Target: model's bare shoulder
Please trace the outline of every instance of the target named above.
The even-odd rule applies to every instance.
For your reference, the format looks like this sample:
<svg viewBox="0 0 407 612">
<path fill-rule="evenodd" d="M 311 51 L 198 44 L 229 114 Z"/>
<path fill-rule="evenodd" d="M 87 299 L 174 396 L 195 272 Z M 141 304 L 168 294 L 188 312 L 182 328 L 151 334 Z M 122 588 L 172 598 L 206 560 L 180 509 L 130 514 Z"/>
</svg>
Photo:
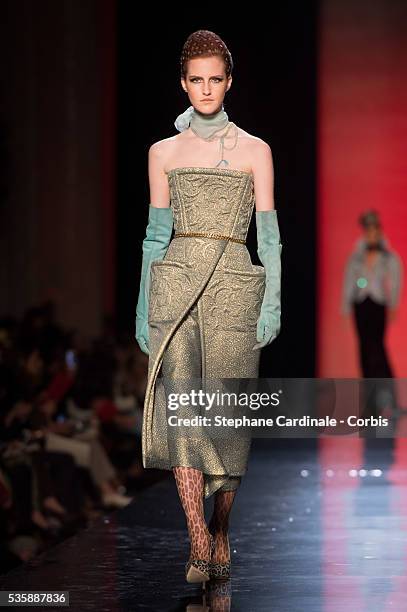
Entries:
<svg viewBox="0 0 407 612">
<path fill-rule="evenodd" d="M 155 142 L 150 146 L 149 153 L 155 156 L 159 157 L 167 154 L 169 150 L 173 147 L 175 142 L 176 136 L 166 138 Z"/>
<path fill-rule="evenodd" d="M 261 166 L 266 167 L 273 168 L 273 157 L 271 148 L 269 144 L 265 141 L 258 137 L 253 136 L 249 141 L 248 146 L 250 155 L 253 161 L 253 167 L 257 167 Z"/>
<path fill-rule="evenodd" d="M 247 133 L 246 140 L 247 146 L 251 148 L 254 153 L 261 154 L 262 152 L 266 154 L 271 151 L 271 147 L 267 142 L 256 136 L 251 134 Z"/>
<path fill-rule="evenodd" d="M 150 146 L 149 153 L 149 160 L 160 164 L 163 168 L 166 164 L 167 160 L 171 158 L 177 147 L 179 142 L 179 135 L 174 135 L 174 136 L 167 138 L 161 140 L 154 143 Z"/>
<path fill-rule="evenodd" d="M 257 159 L 261 159 L 262 157 L 266 159 L 270 159 L 271 155 L 271 148 L 269 144 L 265 141 L 258 137 L 238 127 L 238 133 L 240 142 L 244 145 L 245 151 L 249 156 Z"/>
<path fill-rule="evenodd" d="M 257 144 L 261 145 L 262 142 L 265 146 L 267 143 L 260 138 L 244 130 L 238 126 L 236 126 L 238 130 L 238 135 L 240 139 L 244 139 L 247 143 L 254 146 Z"/>
</svg>

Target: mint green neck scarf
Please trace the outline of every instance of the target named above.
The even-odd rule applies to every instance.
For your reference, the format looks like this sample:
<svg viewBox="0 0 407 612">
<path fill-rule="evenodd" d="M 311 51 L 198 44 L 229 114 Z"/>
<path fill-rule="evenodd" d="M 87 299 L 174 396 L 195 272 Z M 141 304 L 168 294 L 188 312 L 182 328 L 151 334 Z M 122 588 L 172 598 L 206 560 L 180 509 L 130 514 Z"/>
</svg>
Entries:
<svg viewBox="0 0 407 612">
<path fill-rule="evenodd" d="M 202 113 L 198 111 L 191 105 L 185 112 L 178 116 L 174 124 L 178 131 L 182 132 L 190 127 L 195 134 L 201 138 L 210 140 L 215 136 L 217 132 L 226 127 L 229 123 L 227 114 L 222 104 L 222 109 L 215 113 L 208 115 Z"/>
<path fill-rule="evenodd" d="M 190 127 L 193 132 L 198 136 L 206 140 L 214 140 L 219 136 L 220 146 L 220 161 L 216 164 L 216 168 L 222 165 L 229 166 L 229 161 L 223 158 L 225 149 L 230 150 L 236 148 L 238 137 L 238 128 L 233 122 L 229 122 L 227 113 L 226 113 L 222 104 L 222 109 L 219 111 L 210 115 L 206 115 L 197 111 L 192 105 L 182 114 L 178 116 L 174 124 L 178 131 L 182 132 Z M 225 140 L 232 130 L 234 141 L 232 147 L 225 147 Z M 219 135 L 217 133 L 225 128 L 227 128 L 225 132 Z"/>
</svg>

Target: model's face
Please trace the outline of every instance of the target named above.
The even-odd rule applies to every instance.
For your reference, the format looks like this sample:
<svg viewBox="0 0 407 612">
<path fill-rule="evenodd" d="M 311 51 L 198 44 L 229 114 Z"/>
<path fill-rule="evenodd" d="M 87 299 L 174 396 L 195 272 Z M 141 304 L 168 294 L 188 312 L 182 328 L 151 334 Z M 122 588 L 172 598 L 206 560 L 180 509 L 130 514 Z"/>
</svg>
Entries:
<svg viewBox="0 0 407 612">
<path fill-rule="evenodd" d="M 369 225 L 365 230 L 365 238 L 368 244 L 375 244 L 380 240 L 381 236 L 381 229 L 373 225 Z"/>
<path fill-rule="evenodd" d="M 222 58 L 218 56 L 202 57 L 190 59 L 187 63 L 187 72 L 185 79 L 181 78 L 181 83 L 183 88 L 188 94 L 191 105 L 198 111 L 204 114 L 211 114 L 217 112 L 221 109 L 224 98 L 232 83 L 232 77 L 226 77 L 225 64 Z"/>
</svg>

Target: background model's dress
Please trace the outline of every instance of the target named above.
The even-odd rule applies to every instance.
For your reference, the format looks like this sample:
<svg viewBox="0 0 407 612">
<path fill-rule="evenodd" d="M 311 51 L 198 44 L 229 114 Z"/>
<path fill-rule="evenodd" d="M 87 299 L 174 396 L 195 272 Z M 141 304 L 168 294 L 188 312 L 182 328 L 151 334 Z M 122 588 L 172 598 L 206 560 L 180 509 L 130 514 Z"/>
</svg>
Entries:
<svg viewBox="0 0 407 612">
<path fill-rule="evenodd" d="M 233 477 L 240 477 L 246 472 L 251 439 L 240 436 L 230 440 L 202 437 L 191 439 L 173 437 L 167 424 L 165 379 L 186 379 L 257 378 L 260 350 L 252 350 L 256 342 L 256 327 L 265 288 L 265 269 L 261 266 L 253 265 L 246 244 L 213 237 L 179 236 L 173 238 L 164 259 L 152 263 L 149 308 L 149 372 L 145 398 L 142 441 L 143 445 L 143 465 L 147 468 L 169 469 L 177 465 L 195 467 L 204 473 L 204 493 L 207 498 L 221 487 L 226 488 Z M 212 234 L 236 238 L 245 241 L 255 202 L 253 176 L 248 172 L 230 169 L 192 167 L 172 169 L 168 174 L 175 232 Z"/>
</svg>

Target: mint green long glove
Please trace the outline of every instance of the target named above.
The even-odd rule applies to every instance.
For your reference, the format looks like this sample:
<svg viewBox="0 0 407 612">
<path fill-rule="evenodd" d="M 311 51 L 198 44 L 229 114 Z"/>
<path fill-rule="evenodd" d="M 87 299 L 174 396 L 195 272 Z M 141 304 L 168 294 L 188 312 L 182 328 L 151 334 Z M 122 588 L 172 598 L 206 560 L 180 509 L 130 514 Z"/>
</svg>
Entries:
<svg viewBox="0 0 407 612">
<path fill-rule="evenodd" d="M 280 242 L 280 236 L 277 215 L 277 211 L 275 209 L 266 211 L 256 211 L 256 215 L 257 237 L 258 247 L 257 251 L 259 258 L 265 269 L 266 275 L 266 286 L 259 318 L 257 322 L 257 344 L 254 345 L 253 350 L 260 349 L 269 344 L 277 337 L 280 331 L 281 301 L 281 255 L 282 245 Z"/>
<path fill-rule="evenodd" d="M 168 248 L 171 238 L 173 226 L 173 215 L 172 208 L 161 208 L 153 207 L 150 203 L 148 222 L 145 238 L 142 245 L 143 256 L 139 295 L 136 311 L 136 330 L 135 337 L 141 349 L 145 354 L 149 355 L 149 339 L 148 316 L 151 265 L 153 261 L 159 260 L 163 260 Z"/>
</svg>

